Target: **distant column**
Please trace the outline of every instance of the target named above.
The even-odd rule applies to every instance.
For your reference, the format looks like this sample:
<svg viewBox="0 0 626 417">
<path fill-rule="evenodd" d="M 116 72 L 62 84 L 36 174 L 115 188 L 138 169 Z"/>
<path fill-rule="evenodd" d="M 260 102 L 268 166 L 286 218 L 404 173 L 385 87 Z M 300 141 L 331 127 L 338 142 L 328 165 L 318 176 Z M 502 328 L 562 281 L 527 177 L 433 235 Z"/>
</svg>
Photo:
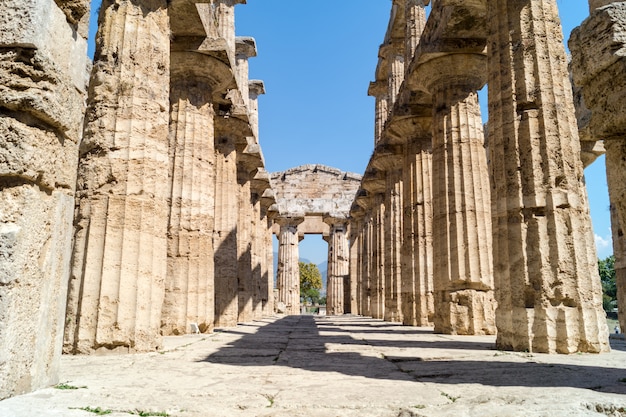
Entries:
<svg viewBox="0 0 626 417">
<path fill-rule="evenodd" d="M 299 264 L 299 253 L 298 246 L 299 242 L 297 226 L 304 221 L 304 217 L 279 217 L 274 220 L 280 227 L 278 260 L 277 283 L 279 297 L 278 302 L 284 303 L 286 307 L 286 314 L 293 315 L 300 315 L 300 287 Z"/>
<path fill-rule="evenodd" d="M 611 219 L 613 247 L 615 261 L 614 266 L 617 291 L 617 303 L 619 324 L 622 333 L 626 333 L 626 239 L 617 214 L 617 210 L 611 205 Z M 611 332 L 613 329 L 609 329 Z"/>
<path fill-rule="evenodd" d="M 345 289 L 345 283 L 346 279 L 349 275 L 349 251 L 347 235 L 347 219 L 330 216 L 324 216 L 324 222 L 330 226 L 328 260 L 327 283 L 327 315 L 339 315 L 344 314 Z"/>
</svg>

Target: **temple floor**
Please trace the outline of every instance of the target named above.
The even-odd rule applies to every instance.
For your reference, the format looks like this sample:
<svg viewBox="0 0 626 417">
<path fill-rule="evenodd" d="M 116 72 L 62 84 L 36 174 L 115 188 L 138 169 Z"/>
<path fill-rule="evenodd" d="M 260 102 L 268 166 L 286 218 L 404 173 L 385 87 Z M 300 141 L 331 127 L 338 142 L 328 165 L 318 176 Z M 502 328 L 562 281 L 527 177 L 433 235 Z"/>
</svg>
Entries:
<svg viewBox="0 0 626 417">
<path fill-rule="evenodd" d="M 497 351 L 494 336 L 454 336 L 433 334 L 430 328 L 402 326 L 369 318 L 346 316 L 285 316 L 249 323 L 207 334 L 165 337 L 163 351 L 144 354 L 97 356 L 62 356 L 60 379 L 68 389 L 50 388 L 0 401 L 0 417 L 60 416 L 67 417 L 91 416 L 111 410 L 108 416 L 151 415 L 180 417 L 237 416 L 307 417 L 516 416 L 626 416 L 626 341 L 619 337 L 611 337 L 612 352 L 607 354 L 551 355 Z"/>
</svg>

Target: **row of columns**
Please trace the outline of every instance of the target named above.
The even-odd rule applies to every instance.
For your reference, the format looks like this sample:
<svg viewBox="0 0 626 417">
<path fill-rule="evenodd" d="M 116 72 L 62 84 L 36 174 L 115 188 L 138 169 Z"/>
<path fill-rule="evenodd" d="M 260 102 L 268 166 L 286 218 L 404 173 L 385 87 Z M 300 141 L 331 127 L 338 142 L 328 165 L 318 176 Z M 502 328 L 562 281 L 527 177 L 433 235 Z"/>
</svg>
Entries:
<svg viewBox="0 0 626 417">
<path fill-rule="evenodd" d="M 202 332 L 251 320 L 273 312 L 272 253 L 267 247 L 272 235 L 268 209 L 274 201 L 258 143 L 257 96 L 263 93 L 262 83 L 248 81 L 248 58 L 257 54 L 252 38 L 234 38 L 234 6 L 242 1 L 228 0 L 190 5 L 183 2 L 157 2 L 138 6 L 129 1 L 102 1 L 85 131 L 80 156 L 77 223 L 66 321 L 65 350 L 76 354 L 102 350 L 147 351 L 160 348 L 162 335 L 189 333 L 193 324 Z"/>
<path fill-rule="evenodd" d="M 351 311 L 349 270 L 350 264 L 350 257 L 348 239 L 348 218 L 344 215 L 324 215 L 323 220 L 329 227 L 329 234 L 323 238 L 328 242 L 327 301 L 326 310 L 328 315 L 340 315 Z M 300 237 L 298 227 L 305 219 L 304 215 L 292 215 L 278 214 L 273 220 L 279 227 L 278 239 L 279 243 L 278 256 L 277 284 L 278 296 L 279 310 L 291 315 L 300 315 L 300 296 L 299 245 Z"/>
<path fill-rule="evenodd" d="M 351 211 L 351 248 L 358 313 L 414 325 L 433 324 L 437 333 L 461 334 L 497 334 L 498 348 L 546 352 L 600 352 L 608 350 L 608 334 L 601 303 L 601 291 L 580 157 L 580 149 L 564 49 L 556 5 L 534 0 L 519 2 L 504 0 L 461 7 L 434 1 L 429 19 L 438 21 L 437 30 L 425 23 L 424 2 L 407 0 L 394 2 L 395 9 L 370 94 L 377 96 L 375 148 Z M 487 81 L 489 85 L 489 135 L 486 147 L 477 93 Z M 458 34 L 454 14 L 473 15 L 472 24 Z M 400 90 L 398 56 L 407 60 Z M 404 28 L 405 39 L 392 37 Z M 422 46 L 420 35 L 430 40 Z M 424 34 L 414 28 L 427 28 Z M 415 50 L 401 50 L 406 45 Z"/>
</svg>

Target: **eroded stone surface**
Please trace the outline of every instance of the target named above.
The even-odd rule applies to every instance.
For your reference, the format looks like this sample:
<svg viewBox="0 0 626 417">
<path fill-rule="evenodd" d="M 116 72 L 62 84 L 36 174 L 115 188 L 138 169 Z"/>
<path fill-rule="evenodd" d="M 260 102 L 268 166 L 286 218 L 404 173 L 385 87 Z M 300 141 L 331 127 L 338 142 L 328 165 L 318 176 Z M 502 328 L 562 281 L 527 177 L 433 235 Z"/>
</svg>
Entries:
<svg viewBox="0 0 626 417">
<path fill-rule="evenodd" d="M 7 0 L 0 3 L 0 399 L 57 383 L 63 333 L 65 303 L 70 263 L 78 146 L 83 118 L 87 67 L 86 40 L 75 32 L 75 22 L 68 19 L 64 11 L 53 0 L 38 0 L 30 2 Z M 79 20 L 87 10 L 87 2 L 82 1 L 82 9 L 75 11 Z"/>
</svg>

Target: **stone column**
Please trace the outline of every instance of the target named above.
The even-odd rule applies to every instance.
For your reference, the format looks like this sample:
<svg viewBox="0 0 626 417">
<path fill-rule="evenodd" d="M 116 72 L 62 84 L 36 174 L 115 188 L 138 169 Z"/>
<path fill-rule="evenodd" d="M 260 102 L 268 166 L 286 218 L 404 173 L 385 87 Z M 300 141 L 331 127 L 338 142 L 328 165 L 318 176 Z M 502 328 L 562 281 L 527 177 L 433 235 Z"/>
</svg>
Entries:
<svg viewBox="0 0 626 417">
<path fill-rule="evenodd" d="M 187 64 L 200 64 L 199 68 L 210 67 L 210 58 L 194 53 L 181 53 L 176 55 L 178 59 L 171 62 L 184 68 L 172 68 L 170 139 L 170 208 L 168 234 L 167 274 L 161 324 L 161 330 L 164 335 L 189 333 L 191 323 L 197 324 L 201 332 L 211 331 L 214 323 L 214 255 L 213 240 L 215 201 L 215 179 L 214 110 L 212 100 L 213 87 L 205 84 L 202 77 L 193 77 L 193 70 L 183 71 Z M 191 56 L 205 58 L 194 62 Z"/>
<path fill-rule="evenodd" d="M 385 223 L 385 217 L 384 194 L 380 193 L 375 195 L 372 210 L 373 217 L 372 226 L 372 261 L 370 274 L 371 309 L 371 317 L 378 319 L 384 319 L 385 305 L 385 231 L 384 227 Z"/>
<path fill-rule="evenodd" d="M 434 318 L 433 277 L 433 240 L 432 167 L 432 136 L 427 129 L 423 138 L 420 136 L 409 138 L 406 147 L 405 159 L 403 172 L 404 196 L 403 200 L 404 210 L 402 264 L 402 294 L 403 324 L 415 326 L 431 326 Z"/>
<path fill-rule="evenodd" d="M 497 279 L 497 348 L 502 349 L 550 353 L 597 352 L 609 351 L 608 331 L 602 306 L 593 236 L 584 185 L 580 149 L 561 27 L 555 2 L 535 0 L 496 0 L 488 3 L 489 39 L 489 145 L 491 158 L 494 241 L 494 272 Z"/>
<path fill-rule="evenodd" d="M 381 56 L 385 57 L 386 61 L 389 66 L 387 88 L 388 86 L 388 103 L 389 109 L 392 109 L 404 80 L 405 70 L 405 61 L 404 50 L 405 45 L 396 40 L 392 40 L 387 44 L 382 46 L 380 52 Z"/>
<path fill-rule="evenodd" d="M 495 329 L 491 234 L 491 223 L 489 181 L 481 115 L 476 91 L 481 87 L 486 61 L 484 55 L 454 54 L 432 60 L 422 69 L 430 78 L 424 78 L 433 95 L 433 147 L 432 151 L 433 179 L 433 269 L 435 318 L 435 332 L 451 334 L 495 334 Z"/>
<path fill-rule="evenodd" d="M 406 24 L 405 45 L 405 63 L 407 68 L 413 58 L 420 39 L 426 24 L 426 12 L 425 8 L 429 1 L 430 0 L 406 0 L 405 7 Z"/>
<path fill-rule="evenodd" d="M 373 167 L 366 172 L 362 181 L 362 188 L 367 191 L 368 209 L 371 214 L 371 218 L 369 226 L 369 245 L 368 273 L 370 305 L 370 314 L 373 318 L 384 319 L 385 303 L 385 264 L 386 260 L 385 255 L 385 238 L 386 234 L 385 225 L 385 195 L 387 183 L 383 172 Z"/>
<path fill-rule="evenodd" d="M 382 137 L 382 133 L 389 114 L 388 91 L 389 93 L 388 84 L 378 81 L 376 82 L 370 83 L 368 95 L 375 97 L 375 139 L 374 144 L 376 147 Z"/>
<path fill-rule="evenodd" d="M 328 260 L 327 283 L 327 315 L 341 315 L 345 313 L 345 290 L 350 288 L 345 288 L 345 283 L 346 279 L 349 275 L 349 249 L 347 231 L 348 222 L 346 218 L 340 218 L 332 216 L 324 216 L 324 222 L 330 226 Z"/>
<path fill-rule="evenodd" d="M 279 243 L 277 280 L 277 284 L 279 296 L 278 302 L 284 303 L 286 308 L 286 314 L 293 315 L 300 315 L 300 287 L 299 264 L 299 253 L 298 246 L 299 242 L 297 226 L 304 221 L 304 217 L 277 217 L 274 221 L 280 226 Z"/>
<path fill-rule="evenodd" d="M 237 84 L 240 90 L 245 103 L 249 107 L 250 92 L 249 89 L 249 58 L 257 56 L 257 51 L 255 39 L 251 37 L 236 37 L 236 72 Z"/>
<path fill-rule="evenodd" d="M 253 321 L 254 288 L 252 268 L 253 213 L 254 203 L 252 199 L 250 166 L 244 163 L 239 162 L 238 172 L 239 194 L 239 207 L 237 233 L 238 255 L 238 323 Z"/>
<path fill-rule="evenodd" d="M 168 184 L 168 149 L 170 34 L 167 1 L 159 0 L 140 5 L 128 0 L 104 0 L 101 6 L 94 67 L 78 172 L 76 230 L 65 333 L 65 348 L 67 352 L 84 353 L 96 350 L 135 351 L 155 350 L 161 345 L 160 324 L 167 264 Z"/>
<path fill-rule="evenodd" d="M 0 6 L 0 399 L 57 384 L 63 336 L 64 318 L 70 266 L 78 150 L 82 129 L 87 76 L 86 39 L 89 2 L 85 0 L 72 2 L 47 0 L 18 1 L 2 0 Z"/>
<path fill-rule="evenodd" d="M 359 206 L 353 207 L 350 213 L 349 232 L 349 271 L 350 293 L 350 298 L 349 313 L 356 314 L 360 314 L 361 310 L 361 295 L 362 275 L 361 253 L 360 249 L 362 236 L 363 224 L 362 220 L 364 212 Z"/>
<path fill-rule="evenodd" d="M 216 145 L 215 230 L 214 242 L 215 254 L 215 327 L 228 327 L 237 325 L 238 313 L 238 255 L 237 232 L 239 205 L 239 187 L 237 181 L 237 155 L 234 137 L 218 134 L 216 138 Z"/>
<path fill-rule="evenodd" d="M 372 165 L 383 172 L 385 180 L 384 203 L 384 222 L 381 226 L 384 230 L 384 320 L 394 322 L 402 322 L 402 304 L 401 299 L 402 283 L 401 258 L 403 218 L 402 201 L 402 161 L 403 151 L 401 146 L 378 146 L 372 161 Z"/>
<path fill-rule="evenodd" d="M 274 261 L 273 246 L 273 231 L 272 233 L 273 220 L 276 212 L 269 210 L 275 203 L 274 190 L 268 189 L 263 193 L 262 200 L 262 214 L 264 214 L 263 222 L 264 230 L 263 234 L 264 238 L 262 265 L 263 295 L 263 316 L 267 317 L 272 316 L 275 312 L 275 290 L 275 276 L 273 266 Z"/>
<path fill-rule="evenodd" d="M 615 260 L 614 266 L 617 291 L 617 302 L 619 325 L 622 333 L 626 332 L 626 239 L 618 218 L 616 209 L 612 205 L 611 210 L 611 220 L 613 244 L 613 248 Z"/>
</svg>

